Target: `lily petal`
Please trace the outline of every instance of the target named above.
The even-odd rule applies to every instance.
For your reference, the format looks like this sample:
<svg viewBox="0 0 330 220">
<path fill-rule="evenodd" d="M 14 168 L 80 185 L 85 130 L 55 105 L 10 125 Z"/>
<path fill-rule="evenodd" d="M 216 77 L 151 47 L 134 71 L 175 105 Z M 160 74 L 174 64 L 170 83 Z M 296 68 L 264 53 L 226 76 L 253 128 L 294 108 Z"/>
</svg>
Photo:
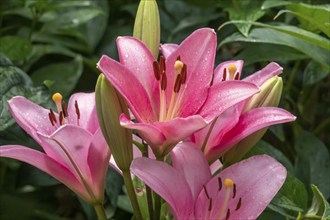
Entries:
<svg viewBox="0 0 330 220">
<path fill-rule="evenodd" d="M 45 109 L 40 106 L 21 96 L 16 96 L 8 101 L 10 113 L 18 124 L 22 128 L 35 140 L 42 146 L 41 141 L 37 135 L 37 131 L 43 131 L 46 135 L 50 135 L 51 133 L 55 131 L 55 126 L 54 128 L 48 118 L 49 110 Z M 46 151 L 47 153 L 47 149 L 43 149 Z"/>
<path fill-rule="evenodd" d="M 178 46 L 177 44 L 167 43 L 168 44 L 163 44 L 160 46 L 161 48 L 162 53 L 166 60 L 172 52 L 176 50 Z"/>
<path fill-rule="evenodd" d="M 174 86 L 175 76 L 174 65 L 179 55 L 181 60 L 181 61 L 187 65 L 187 77 L 183 93 L 182 103 L 178 111 L 179 112 L 178 116 L 185 117 L 195 114 L 207 98 L 207 93 L 212 77 L 213 68 L 216 50 L 216 34 L 213 29 L 203 28 L 194 32 L 181 43 L 178 47 L 166 60 L 167 87 L 166 91 L 167 103 L 170 103 L 171 96 Z"/>
<path fill-rule="evenodd" d="M 179 143 L 172 151 L 171 156 L 173 167 L 181 173 L 183 173 L 188 184 L 192 192 L 193 200 L 195 200 L 205 184 L 212 178 L 210 170 L 208 163 L 203 154 L 194 143 L 188 142 Z"/>
<path fill-rule="evenodd" d="M 34 166 L 39 169 L 55 178 L 64 184 L 87 201 L 90 201 L 91 199 L 88 193 L 85 189 L 82 184 L 68 168 L 57 162 L 57 161 L 43 153 L 33 149 L 18 145 L 5 145 L 0 147 L 0 153 L 1 157 L 5 157 L 9 158 L 16 159 Z"/>
<path fill-rule="evenodd" d="M 215 68 L 214 73 L 213 84 L 216 84 L 222 81 L 224 72 L 224 69 L 229 67 L 227 66 L 230 64 L 234 64 L 236 66 L 237 70 L 237 72 L 241 75 L 244 63 L 244 61 L 242 60 L 228 60 L 230 61 L 225 61 L 221 63 Z"/>
<path fill-rule="evenodd" d="M 53 151 L 53 155 L 56 155 L 56 160 L 60 163 L 70 168 L 71 171 L 75 174 L 77 178 L 83 178 L 87 181 L 92 185 L 92 180 L 91 175 L 87 161 L 88 161 L 88 155 L 89 149 L 92 139 L 92 135 L 86 130 L 82 128 L 72 125 L 64 125 L 58 130 L 50 136 L 38 133 L 39 138 L 43 140 L 44 144 L 48 144 Z"/>
<path fill-rule="evenodd" d="M 133 161 L 131 167 L 131 172 L 144 182 L 147 185 L 164 199 L 168 203 L 172 210 L 175 219 L 189 219 L 193 211 L 193 207 L 194 203 L 190 189 L 188 184 L 183 175 L 179 171 L 165 163 L 158 161 L 146 158 L 138 158 Z"/>
<path fill-rule="evenodd" d="M 248 82 L 254 83 L 255 85 L 260 86 L 268 79 L 269 79 L 274 76 L 281 74 L 283 70 L 283 68 L 276 63 L 274 62 L 272 62 L 267 65 L 267 66 L 260 70 L 254 73 L 243 79 L 243 81 Z"/>
<path fill-rule="evenodd" d="M 95 102 L 95 93 L 74 93 L 70 98 L 68 104 L 68 112 L 70 124 L 78 125 L 83 128 L 87 129 L 89 131 L 93 134 L 95 133 L 99 126 L 97 116 Z M 75 101 L 77 101 L 78 106 L 80 114 L 79 124 L 78 122 L 78 116 L 76 110 Z"/>
<path fill-rule="evenodd" d="M 108 146 L 103 136 L 101 129 L 98 129 L 94 135 L 93 135 L 91 144 L 88 153 L 87 158 L 88 156 L 87 161 L 90 171 L 91 175 L 91 179 L 93 180 L 93 190 L 96 194 L 95 196 L 100 199 L 98 200 L 103 202 L 104 190 L 105 178 L 108 167 L 108 165 L 110 158 L 110 151 Z"/>
<path fill-rule="evenodd" d="M 232 106 L 246 99 L 259 92 L 259 89 L 254 84 L 240 81 L 224 81 L 211 87 L 209 91 L 209 95 L 206 101 L 201 109 L 198 113 L 205 118 L 207 122 L 211 122 L 213 119 L 221 114 L 227 109 Z"/>
<path fill-rule="evenodd" d="M 140 81 L 137 76 L 128 69 L 123 65 L 105 55 L 104 54 L 98 63 L 98 67 L 103 73 L 106 77 L 125 99 L 136 118 L 140 122 L 152 122 L 156 120 L 156 114 L 152 106 L 152 102 L 144 85 L 140 83 Z M 131 82 L 134 82 L 134 86 L 132 86 Z"/>
<path fill-rule="evenodd" d="M 240 162 L 229 167 L 213 178 L 206 186 L 209 195 L 213 195 L 212 209 L 210 213 L 208 209 L 209 205 L 209 200 L 203 191 L 201 192 L 195 205 L 196 210 L 195 214 L 197 219 L 205 219 L 206 215 L 210 219 L 219 219 L 219 211 L 222 207 L 225 192 L 224 185 L 219 193 L 218 182 L 220 177 L 223 182 L 227 177 L 233 180 L 236 186 L 236 194 L 234 198 L 232 191 L 228 204 L 228 208 L 230 209 L 230 219 L 244 220 L 247 219 L 256 219 L 267 206 L 284 183 L 286 176 L 286 169 L 274 159 L 267 155 L 259 155 Z M 236 210 L 240 197 L 241 199 L 241 206 Z"/>
<path fill-rule="evenodd" d="M 135 74 L 136 78 L 139 82 L 145 89 L 150 99 L 154 98 L 152 94 L 153 86 L 156 81 L 155 77 L 153 73 L 153 65 L 152 65 L 155 60 L 154 56 L 152 54 L 146 46 L 139 40 L 135 38 L 131 37 L 117 37 L 117 44 L 120 61 L 121 65 L 122 64 L 134 74 Z"/>
<path fill-rule="evenodd" d="M 287 111 L 283 109 L 274 107 L 262 107 L 260 108 L 253 109 L 247 112 L 240 116 L 239 122 L 228 132 L 224 135 L 219 145 L 214 147 L 207 152 L 206 155 L 209 161 L 217 158 L 212 158 L 216 156 L 218 157 L 223 153 L 230 148 L 230 147 L 249 135 L 263 128 L 267 127 L 271 125 L 293 121 L 297 118 Z"/>
</svg>

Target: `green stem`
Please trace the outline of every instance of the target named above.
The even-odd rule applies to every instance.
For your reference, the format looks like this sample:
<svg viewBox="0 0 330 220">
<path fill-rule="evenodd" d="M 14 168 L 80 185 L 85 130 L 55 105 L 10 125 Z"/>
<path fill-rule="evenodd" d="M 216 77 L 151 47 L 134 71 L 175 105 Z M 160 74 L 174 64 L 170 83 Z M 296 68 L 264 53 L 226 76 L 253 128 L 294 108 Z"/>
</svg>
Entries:
<svg viewBox="0 0 330 220">
<path fill-rule="evenodd" d="M 154 214 L 153 205 L 152 192 L 149 186 L 145 185 L 146 189 L 147 202 L 149 215 L 150 220 L 154 220 Z M 144 143 L 143 142 L 144 147 L 144 151 L 142 152 L 142 156 L 148 158 L 148 145 Z"/>
<path fill-rule="evenodd" d="M 103 205 L 100 203 L 98 203 L 94 205 L 94 208 L 98 218 L 98 220 L 107 220 L 107 219 Z"/>
<path fill-rule="evenodd" d="M 133 209 L 136 220 L 142 220 L 142 216 L 141 213 L 137 199 L 133 184 L 130 172 L 128 171 L 123 171 L 124 182 L 130 199 Z"/>
<path fill-rule="evenodd" d="M 155 206 L 154 211 L 154 220 L 156 220 L 160 219 L 161 204 L 161 200 L 160 196 L 156 193 L 154 191 L 154 198 L 155 204 L 154 208 Z M 164 161 L 164 157 L 157 157 L 157 160 L 162 162 Z"/>
</svg>

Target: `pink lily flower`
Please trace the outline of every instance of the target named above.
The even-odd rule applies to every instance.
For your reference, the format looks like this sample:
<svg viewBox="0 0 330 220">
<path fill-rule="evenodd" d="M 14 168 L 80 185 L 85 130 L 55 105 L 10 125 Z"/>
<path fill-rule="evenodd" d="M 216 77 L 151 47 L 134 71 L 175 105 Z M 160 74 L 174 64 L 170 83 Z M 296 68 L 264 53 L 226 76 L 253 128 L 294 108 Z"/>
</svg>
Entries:
<svg viewBox="0 0 330 220">
<path fill-rule="evenodd" d="M 163 198 L 168 204 L 175 219 L 185 220 L 190 219 L 204 219 L 237 220 L 256 219 L 267 206 L 284 183 L 286 176 L 286 169 L 279 163 L 269 156 L 265 155 L 255 156 L 228 167 L 212 178 L 208 163 L 203 154 L 193 143 L 184 142 L 177 145 L 171 153 L 173 167 L 163 162 L 153 160 L 146 158 L 138 158 L 134 160 L 131 166 L 131 172 L 141 179 L 147 185 Z"/>
<path fill-rule="evenodd" d="M 97 64 L 98 67 L 112 84 L 126 100 L 137 121 L 133 123 L 128 115 L 120 115 L 120 122 L 123 127 L 136 130 L 139 134 L 151 147 L 156 157 L 165 157 L 177 143 L 205 126 L 230 107 L 256 94 L 259 90 L 254 84 L 238 81 L 226 81 L 210 87 L 213 74 L 213 68 L 216 50 L 216 34 L 212 29 L 204 28 L 196 31 L 187 38 L 169 55 L 165 59 L 161 56 L 159 64 L 145 45 L 137 39 L 130 37 L 121 37 L 117 39 L 120 63 L 104 55 Z"/>
<path fill-rule="evenodd" d="M 67 107 L 64 103 L 60 94 L 56 93 L 53 98 L 58 110 L 58 114 L 51 109 L 49 110 L 37 105 L 23 97 L 17 96 L 8 101 L 10 112 L 18 124 L 43 148 L 44 153 L 21 145 L 6 145 L 0 147 L 0 156 L 19 160 L 32 165 L 52 176 L 64 184 L 90 204 L 103 203 L 104 191 L 105 177 L 110 157 L 110 152 L 98 124 L 95 106 L 95 98 L 94 93 L 77 93 L 71 96 Z"/>
<path fill-rule="evenodd" d="M 214 162 L 233 146 L 248 136 L 261 129 L 273 125 L 293 121 L 297 118 L 290 113 L 283 109 L 275 107 L 260 107 L 245 111 L 244 110 L 245 103 L 249 100 L 249 98 L 227 110 L 210 125 L 190 136 L 189 140 L 197 144 L 202 150 L 210 163 Z M 243 65 L 243 61 L 227 61 L 219 64 L 214 73 L 213 87 L 225 81 L 239 80 Z M 283 69 L 276 63 L 272 62 L 261 70 L 243 79 L 243 81 L 252 83 L 260 87 L 264 82 L 272 77 L 280 74 Z M 168 48 L 173 48 L 173 45 L 169 45 Z M 165 44 L 163 47 L 167 47 Z"/>
</svg>

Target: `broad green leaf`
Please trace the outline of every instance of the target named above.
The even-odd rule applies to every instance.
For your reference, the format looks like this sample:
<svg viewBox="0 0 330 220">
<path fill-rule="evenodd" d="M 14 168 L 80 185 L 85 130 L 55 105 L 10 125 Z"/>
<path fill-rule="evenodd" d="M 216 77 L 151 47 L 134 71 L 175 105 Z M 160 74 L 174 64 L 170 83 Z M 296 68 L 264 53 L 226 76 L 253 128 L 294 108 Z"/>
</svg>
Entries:
<svg viewBox="0 0 330 220">
<path fill-rule="evenodd" d="M 290 4 L 290 2 L 281 0 L 265 0 L 262 5 L 261 8 L 263 10 L 269 9 L 270 8 L 277 7 Z"/>
<path fill-rule="evenodd" d="M 330 181 L 330 175 L 329 177 L 330 169 L 330 160 L 329 153 L 324 143 L 311 133 L 304 131 L 296 141 L 294 148 L 296 149 L 297 155 L 295 166 L 297 177 L 303 181 L 307 185 L 313 184 L 317 185 L 320 190 L 323 194 L 325 198 L 329 198 L 330 194 L 330 187 L 329 189 Z"/>
<path fill-rule="evenodd" d="M 15 36 L 2 36 L 4 37 L 0 37 L 0 54 L 4 55 L 5 56 L 14 61 L 17 61 L 22 60 L 29 56 L 32 50 L 32 46 L 30 41 L 24 38 L 19 37 Z"/>
<path fill-rule="evenodd" d="M 302 28 L 315 32 L 319 30 L 326 34 L 329 38 L 330 36 L 330 4 L 324 5 L 312 5 L 301 3 L 294 3 L 296 4 L 291 4 L 287 5 L 288 12 L 293 14 L 296 15 L 301 24 Z"/>
<path fill-rule="evenodd" d="M 274 198 L 271 203 L 268 207 L 272 210 L 281 214 L 289 218 L 294 218 L 299 215 L 297 214 L 300 212 L 304 212 L 307 208 L 307 191 L 303 183 L 295 177 L 290 173 L 289 172 L 286 180 L 284 184 L 280 190 Z"/>
<path fill-rule="evenodd" d="M 42 104 L 46 103 L 49 99 L 49 93 L 44 86 L 37 87 L 33 87 L 32 81 L 27 74 L 17 67 L 13 66 L 9 60 L 5 58 L 0 56 L 0 95 L 1 99 L 0 106 L 0 131 L 2 131 L 13 124 L 14 124 L 14 121 L 11 115 L 10 115 L 7 103 L 7 100 L 15 96 L 21 95 L 26 97 L 32 101 L 38 104 Z"/>
<path fill-rule="evenodd" d="M 52 93 L 59 92 L 65 97 L 68 97 L 75 87 L 82 73 L 83 69 L 83 65 L 81 56 L 77 56 L 75 59 L 69 62 L 54 63 L 44 66 L 32 73 L 31 78 L 35 84 L 42 84 L 45 80 L 49 80 L 54 81 L 51 91 Z"/>
<path fill-rule="evenodd" d="M 330 60 L 329 51 L 307 42 L 303 40 L 285 33 L 270 29 L 266 28 L 256 28 L 251 31 L 248 37 L 245 37 L 238 33 L 235 33 L 230 36 L 226 38 L 220 43 L 219 47 L 227 43 L 237 42 L 262 43 L 268 43 L 276 45 L 282 45 L 286 46 L 291 47 L 301 52 L 316 61 L 326 66 L 330 66 Z"/>
<path fill-rule="evenodd" d="M 329 204 L 320 191 L 316 186 L 312 184 L 311 186 L 313 193 L 313 198 L 312 203 L 310 208 L 306 214 L 304 214 L 304 219 L 312 219 L 329 220 L 330 218 L 330 206 Z"/>
<path fill-rule="evenodd" d="M 303 79 L 303 83 L 305 86 L 310 85 L 312 85 L 316 83 L 324 78 L 329 75 L 330 71 L 330 68 L 325 67 L 314 61 L 311 61 L 307 66 L 304 71 Z"/>
<path fill-rule="evenodd" d="M 250 44 L 244 45 L 242 51 L 233 58 L 236 60 L 243 59 L 246 66 L 253 63 L 260 62 L 264 61 L 269 62 L 270 60 L 275 61 L 282 62 L 286 61 L 295 60 L 306 59 L 307 56 L 292 48 L 285 46 L 280 45 L 276 46 L 273 45 L 273 44 L 255 43 L 254 44 Z"/>
<path fill-rule="evenodd" d="M 43 28 L 45 29 L 43 30 L 65 29 L 76 27 L 89 21 L 95 17 L 99 16 L 103 14 L 103 11 L 100 9 L 80 9 L 76 10 L 71 10 L 66 12 L 62 14 L 57 14 L 57 15 L 53 20 L 46 23 L 45 24 Z"/>
<path fill-rule="evenodd" d="M 231 21 L 235 20 L 256 21 L 260 18 L 265 14 L 265 11 L 261 10 L 261 5 L 262 1 L 248 0 L 241 1 L 233 0 L 232 3 L 232 7 L 226 8 L 224 9 L 227 10 L 229 14 L 229 18 Z M 238 29 L 244 36 L 248 36 L 249 31 L 251 27 L 251 24 L 247 23 L 238 24 L 238 23 L 234 25 L 238 28 Z"/>
</svg>

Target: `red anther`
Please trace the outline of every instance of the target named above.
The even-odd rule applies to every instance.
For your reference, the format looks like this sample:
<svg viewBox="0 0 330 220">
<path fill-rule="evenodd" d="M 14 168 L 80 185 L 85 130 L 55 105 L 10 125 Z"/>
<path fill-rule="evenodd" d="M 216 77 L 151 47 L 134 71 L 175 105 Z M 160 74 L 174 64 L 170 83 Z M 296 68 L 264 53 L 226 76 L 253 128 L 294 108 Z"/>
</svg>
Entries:
<svg viewBox="0 0 330 220">
<path fill-rule="evenodd" d="M 160 67 L 157 61 L 154 61 L 153 64 L 153 68 L 155 77 L 158 82 L 160 79 L 161 74 L 160 69 Z"/>
<path fill-rule="evenodd" d="M 234 80 L 239 80 L 239 72 L 237 72 L 234 77 Z"/>
<path fill-rule="evenodd" d="M 222 81 L 225 81 L 227 78 L 227 71 L 225 67 L 223 71 Z"/>
<path fill-rule="evenodd" d="M 166 71 L 165 58 L 162 56 L 160 56 L 159 63 L 160 70 L 160 74 L 163 75 Z"/>
<path fill-rule="evenodd" d="M 167 77 L 165 71 L 162 75 L 162 77 L 161 81 L 162 79 L 161 84 L 161 90 L 164 90 L 162 91 L 166 90 L 167 86 Z"/>
<path fill-rule="evenodd" d="M 226 215 L 226 220 L 228 220 L 230 216 L 230 209 L 228 207 Z"/>
<path fill-rule="evenodd" d="M 177 60 L 181 61 L 181 57 L 179 56 L 178 55 Z"/>
<path fill-rule="evenodd" d="M 240 197 L 235 210 L 236 212 L 239 208 L 240 210 L 241 205 L 241 201 L 242 199 Z"/>
<path fill-rule="evenodd" d="M 234 184 L 233 187 L 233 197 L 231 198 L 235 198 L 236 194 L 236 184 Z"/>
<path fill-rule="evenodd" d="M 62 102 L 63 115 L 65 119 L 66 117 L 67 119 L 68 115 L 67 106 L 65 102 L 63 101 Z"/>
<path fill-rule="evenodd" d="M 181 85 L 181 77 L 182 79 L 181 74 L 179 74 L 178 76 L 177 74 L 176 80 L 174 86 L 174 92 L 177 93 L 180 91 Z"/>
<path fill-rule="evenodd" d="M 54 113 L 52 109 L 50 107 L 50 117 L 52 117 L 53 122 L 57 123 L 57 121 Z"/>
<path fill-rule="evenodd" d="M 188 65 L 184 64 L 182 69 L 181 70 L 180 76 L 181 75 L 182 76 L 181 79 L 181 84 L 185 84 L 187 75 L 187 66 Z"/>
<path fill-rule="evenodd" d="M 75 106 L 76 114 L 79 121 L 80 118 L 80 112 L 77 100 L 75 100 Z"/>
<path fill-rule="evenodd" d="M 59 122 L 61 126 L 63 123 L 63 113 L 62 110 L 59 114 Z"/>
<path fill-rule="evenodd" d="M 222 187 L 222 182 L 221 177 L 218 177 L 218 191 L 221 191 Z"/>
<path fill-rule="evenodd" d="M 205 185 L 203 185 L 203 188 L 206 195 L 209 200 L 210 198 L 208 194 L 207 189 Z"/>
<path fill-rule="evenodd" d="M 54 123 L 51 113 L 48 114 L 49 118 L 49 119 L 51 123 L 53 127 L 54 125 Z"/>
<path fill-rule="evenodd" d="M 212 197 L 209 201 L 209 204 L 208 211 L 211 211 L 212 209 Z"/>
</svg>

